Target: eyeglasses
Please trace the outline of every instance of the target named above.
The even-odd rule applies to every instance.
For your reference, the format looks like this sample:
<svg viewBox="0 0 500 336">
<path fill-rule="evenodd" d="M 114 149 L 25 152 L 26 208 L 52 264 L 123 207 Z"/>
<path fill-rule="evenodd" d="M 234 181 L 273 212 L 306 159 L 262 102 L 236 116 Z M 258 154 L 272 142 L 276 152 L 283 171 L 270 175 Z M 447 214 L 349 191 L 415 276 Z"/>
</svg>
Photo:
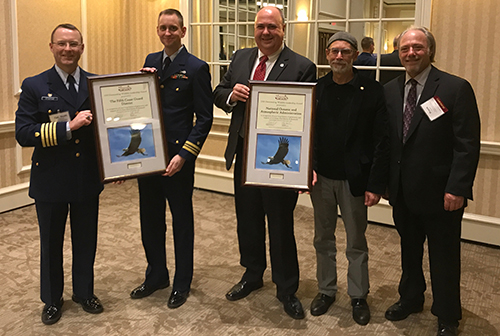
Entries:
<svg viewBox="0 0 500 336">
<path fill-rule="evenodd" d="M 65 48 L 68 44 L 71 49 L 75 49 L 82 45 L 81 43 L 74 41 L 60 41 L 56 42 L 51 42 L 59 48 L 63 49 L 64 48 Z"/>
<path fill-rule="evenodd" d="M 343 56 L 350 56 L 353 52 L 353 50 L 351 49 L 342 49 L 333 48 L 329 49 L 326 49 L 327 53 L 330 53 L 334 55 L 332 56 L 337 56 L 339 52 Z"/>
</svg>

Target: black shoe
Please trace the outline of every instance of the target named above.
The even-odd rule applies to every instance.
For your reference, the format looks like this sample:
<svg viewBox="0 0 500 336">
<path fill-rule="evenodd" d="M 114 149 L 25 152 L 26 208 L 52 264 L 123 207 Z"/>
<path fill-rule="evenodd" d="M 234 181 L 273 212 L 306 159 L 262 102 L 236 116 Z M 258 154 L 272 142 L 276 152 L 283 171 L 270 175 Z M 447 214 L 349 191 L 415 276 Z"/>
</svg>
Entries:
<svg viewBox="0 0 500 336">
<path fill-rule="evenodd" d="M 393 321 L 398 321 L 406 319 L 410 314 L 415 313 L 420 313 L 423 309 L 423 304 L 414 305 L 404 304 L 400 301 L 399 301 L 394 304 L 388 308 L 385 314 L 386 319 Z"/>
<path fill-rule="evenodd" d="M 177 308 L 184 304 L 189 296 L 189 292 L 182 292 L 175 290 L 173 290 L 170 296 L 168 301 L 167 306 L 172 309 Z"/>
<path fill-rule="evenodd" d="M 62 310 L 63 300 L 62 297 L 59 304 L 45 305 L 42 311 L 41 319 L 44 324 L 46 325 L 50 325 L 54 324 L 59 321 L 62 315 Z"/>
<path fill-rule="evenodd" d="M 351 302 L 352 308 L 353 306 L 352 314 L 354 321 L 360 325 L 366 325 L 369 323 L 371 315 L 370 314 L 370 310 L 366 300 L 364 299 L 352 299 Z"/>
<path fill-rule="evenodd" d="M 319 293 L 318 293 L 311 303 L 311 307 L 310 309 L 311 315 L 315 316 L 319 316 L 325 314 L 328 310 L 331 305 L 335 302 L 335 296 L 332 297 L 325 294 Z"/>
<path fill-rule="evenodd" d="M 438 329 L 437 336 L 454 336 L 458 335 L 458 326 L 457 328 L 458 323 L 454 324 L 450 324 L 441 322 L 438 322 Z"/>
<path fill-rule="evenodd" d="M 292 295 L 288 295 L 283 297 L 279 299 L 282 303 L 285 311 L 289 316 L 295 319 L 302 319 L 305 317 L 302 305 L 298 298 L 293 294 Z"/>
<path fill-rule="evenodd" d="M 170 284 L 168 280 L 167 282 L 158 286 L 152 286 L 144 284 L 144 283 L 140 285 L 140 286 L 136 288 L 130 293 L 130 297 L 133 299 L 140 299 L 148 296 L 160 289 L 168 288 Z"/>
<path fill-rule="evenodd" d="M 103 312 L 103 307 L 101 303 L 97 297 L 94 294 L 92 298 L 88 299 L 83 299 L 79 298 L 75 295 L 73 295 L 72 298 L 73 301 L 81 305 L 84 310 L 89 313 L 94 314 L 98 314 Z"/>
<path fill-rule="evenodd" d="M 243 281 L 243 280 L 238 283 L 232 287 L 230 291 L 226 293 L 226 299 L 230 301 L 234 301 L 239 300 L 248 296 L 251 292 L 260 288 L 264 286 L 262 280 L 258 282 L 251 282 Z"/>
</svg>

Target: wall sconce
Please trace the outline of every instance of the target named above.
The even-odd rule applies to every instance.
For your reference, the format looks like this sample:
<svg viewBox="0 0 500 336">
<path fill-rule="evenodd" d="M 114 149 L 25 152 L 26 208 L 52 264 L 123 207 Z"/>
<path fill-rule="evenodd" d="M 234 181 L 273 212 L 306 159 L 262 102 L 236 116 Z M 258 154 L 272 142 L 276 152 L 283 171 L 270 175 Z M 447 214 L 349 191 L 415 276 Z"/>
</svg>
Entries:
<svg viewBox="0 0 500 336">
<path fill-rule="evenodd" d="M 297 15 L 297 20 L 300 21 L 308 21 L 308 17 L 307 12 L 305 9 L 301 9 L 301 11 L 300 9 Z"/>
</svg>

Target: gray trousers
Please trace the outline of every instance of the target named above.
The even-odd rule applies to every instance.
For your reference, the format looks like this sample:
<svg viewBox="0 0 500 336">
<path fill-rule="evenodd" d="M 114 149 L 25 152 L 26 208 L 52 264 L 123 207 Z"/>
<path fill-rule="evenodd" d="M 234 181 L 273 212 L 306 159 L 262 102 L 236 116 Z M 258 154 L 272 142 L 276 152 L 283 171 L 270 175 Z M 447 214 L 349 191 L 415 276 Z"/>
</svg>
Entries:
<svg viewBox="0 0 500 336">
<path fill-rule="evenodd" d="M 345 228 L 347 241 L 346 246 L 346 256 L 348 260 L 348 294 L 353 299 L 366 299 L 369 289 L 368 262 L 368 248 L 365 233 L 367 226 L 367 208 L 364 204 L 364 196 L 355 197 L 350 193 L 348 181 L 328 179 L 318 174 L 318 179 L 311 193 L 311 198 L 314 209 L 315 232 L 314 243 L 317 259 L 317 275 L 319 292 L 333 297 L 337 291 L 337 281 L 336 258 L 337 253 L 335 232 L 338 214 L 336 206 L 339 206 Z"/>
</svg>

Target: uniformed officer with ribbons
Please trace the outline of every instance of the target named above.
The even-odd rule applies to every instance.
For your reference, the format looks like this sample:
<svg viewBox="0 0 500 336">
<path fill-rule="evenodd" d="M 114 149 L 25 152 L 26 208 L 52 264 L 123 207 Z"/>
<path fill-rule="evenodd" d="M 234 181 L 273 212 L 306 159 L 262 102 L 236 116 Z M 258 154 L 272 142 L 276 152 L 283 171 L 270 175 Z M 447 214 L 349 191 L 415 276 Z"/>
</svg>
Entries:
<svg viewBox="0 0 500 336">
<path fill-rule="evenodd" d="M 51 36 L 50 49 L 54 56 L 55 64 L 52 68 L 37 75 L 24 80 L 16 114 L 16 139 L 22 147 L 34 147 L 32 162 L 29 194 L 35 201 L 40 233 L 41 257 L 41 299 L 45 304 L 42 313 L 42 322 L 46 324 L 56 323 L 61 317 L 63 301 L 63 243 L 67 216 L 70 215 L 73 263 L 72 268 L 73 300 L 81 305 L 85 311 L 95 314 L 103 311 L 102 305 L 94 293 L 94 273 L 93 269 L 96 250 L 99 195 L 103 188 L 99 177 L 93 129 L 90 125 L 92 121 L 87 86 L 87 78 L 90 74 L 79 67 L 78 62 L 84 50 L 83 38 L 79 30 L 73 24 L 61 24 L 54 29 Z"/>
</svg>

